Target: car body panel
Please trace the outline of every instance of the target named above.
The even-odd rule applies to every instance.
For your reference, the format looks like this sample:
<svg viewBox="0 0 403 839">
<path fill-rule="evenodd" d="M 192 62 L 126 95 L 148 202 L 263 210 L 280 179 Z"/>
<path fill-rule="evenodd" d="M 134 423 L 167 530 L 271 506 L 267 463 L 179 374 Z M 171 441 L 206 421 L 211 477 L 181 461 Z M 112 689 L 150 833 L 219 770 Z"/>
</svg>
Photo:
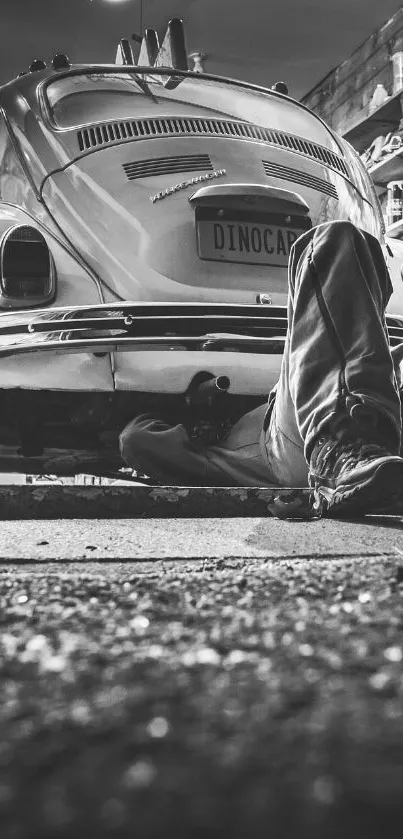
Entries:
<svg viewBox="0 0 403 839">
<path fill-rule="evenodd" d="M 270 293 L 274 303 L 284 302 L 287 291 L 287 270 L 273 265 L 249 265 L 199 260 L 196 244 L 195 213 L 190 200 L 196 189 L 195 183 L 153 203 L 151 198 L 185 179 L 198 178 L 198 170 L 139 178 L 134 181 L 127 181 L 123 167 L 128 166 L 134 155 L 132 144 L 125 144 L 98 151 L 48 178 L 43 189 L 43 199 L 60 226 L 75 239 L 88 264 L 105 277 L 123 299 L 174 300 L 189 299 L 255 302 L 257 292 Z M 211 138 L 208 144 L 189 138 L 152 140 L 152 160 L 181 156 L 184 160 L 207 148 L 213 172 L 225 172 L 220 182 L 223 194 L 221 207 L 229 213 L 230 207 L 225 194 L 226 185 L 243 184 L 251 190 L 245 198 L 245 219 L 253 206 L 253 186 L 259 184 L 284 188 L 284 178 L 265 176 L 262 159 L 268 158 L 272 167 L 291 171 L 295 161 L 291 152 L 278 149 L 262 150 L 261 144 L 249 142 L 247 172 L 249 180 L 245 183 L 244 141 Z M 307 202 L 312 220 L 329 221 L 338 213 L 341 218 L 366 216 L 366 204 L 342 176 L 312 161 L 301 160 L 299 172 L 333 186 L 346 210 L 335 209 L 336 199 L 299 182 L 287 180 L 287 187 L 300 195 Z M 136 162 L 150 159 L 150 144 L 137 143 Z M 97 212 L 94 218 L 94 195 L 97 201 Z M 159 231 L 157 249 L 155 241 L 155 229 Z"/>
<path fill-rule="evenodd" d="M 56 392 L 60 390 L 72 391 L 113 392 L 114 388 L 114 382 L 109 355 L 103 358 L 96 358 L 92 352 L 67 353 L 47 352 L 36 351 L 35 354 L 27 352 L 23 355 L 19 352 L 1 359 L 0 389 L 14 390 L 18 381 L 18 388 L 30 391 L 52 390 Z"/>
<path fill-rule="evenodd" d="M 7 129 L 4 136 L 0 178 L 2 200 L 20 207 L 48 230 L 64 238 L 69 247 L 118 299 L 178 300 L 183 299 L 252 301 L 256 293 L 273 292 L 275 304 L 286 301 L 286 270 L 275 266 L 242 265 L 201 260 L 197 252 L 194 209 L 189 201 L 193 191 L 191 183 L 172 193 L 178 185 L 221 172 L 222 184 L 261 184 L 285 187 L 301 195 L 308 203 L 312 225 L 337 218 L 350 220 L 377 236 L 379 224 L 368 196 L 353 177 L 340 140 L 314 115 L 288 97 L 237 83 L 185 74 L 175 90 L 168 91 L 150 77 L 156 101 L 149 98 L 112 65 L 106 68 L 76 68 L 67 73 L 40 72 L 24 76 L 0 90 L 0 105 Z M 83 98 L 87 106 L 67 107 L 69 116 L 60 122 L 46 104 L 52 89 L 80 86 L 80 94 L 65 95 L 61 102 Z M 91 109 L 88 103 L 107 83 L 119 89 L 118 105 L 104 98 Z M 80 127 L 87 125 L 89 147 L 80 148 Z M 138 133 L 128 137 L 128 122 L 135 126 Z M 175 157 L 176 166 L 161 170 Z M 135 162 L 135 179 L 127 170 Z M 253 193 L 249 198 L 249 208 L 253 206 Z M 192 170 L 191 159 L 199 162 Z M 113 134 L 104 139 L 106 129 Z"/>
</svg>

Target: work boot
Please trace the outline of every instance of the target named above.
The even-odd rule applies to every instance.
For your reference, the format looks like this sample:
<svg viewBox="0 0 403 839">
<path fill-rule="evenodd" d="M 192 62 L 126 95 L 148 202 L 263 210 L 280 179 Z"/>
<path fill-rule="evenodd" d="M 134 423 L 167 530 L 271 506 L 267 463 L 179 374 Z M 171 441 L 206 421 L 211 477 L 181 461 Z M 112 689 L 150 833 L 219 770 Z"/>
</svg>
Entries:
<svg viewBox="0 0 403 839">
<path fill-rule="evenodd" d="M 365 434 L 361 437 L 354 430 L 354 423 L 334 429 L 330 427 L 316 440 L 310 457 L 309 480 L 312 508 L 319 516 L 355 518 L 373 510 L 390 509 L 399 499 L 403 501 L 403 458 L 391 452 L 379 442 L 367 438 Z"/>
</svg>

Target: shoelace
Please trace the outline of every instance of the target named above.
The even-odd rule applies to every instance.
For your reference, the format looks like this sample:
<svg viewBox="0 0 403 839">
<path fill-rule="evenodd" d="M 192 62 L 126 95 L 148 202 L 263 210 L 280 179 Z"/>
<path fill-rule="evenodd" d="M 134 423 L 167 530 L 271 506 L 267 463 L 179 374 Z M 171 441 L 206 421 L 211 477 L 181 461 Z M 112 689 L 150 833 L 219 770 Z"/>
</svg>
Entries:
<svg viewBox="0 0 403 839">
<path fill-rule="evenodd" d="M 326 469 L 330 465 L 333 469 L 338 465 L 346 467 L 350 462 L 354 462 L 358 459 L 362 462 L 370 459 L 375 456 L 380 457 L 385 456 L 389 456 L 390 452 L 384 447 L 360 438 L 349 438 L 343 435 L 340 439 L 330 442 L 330 447 L 323 457 L 322 462 L 322 468 Z"/>
</svg>

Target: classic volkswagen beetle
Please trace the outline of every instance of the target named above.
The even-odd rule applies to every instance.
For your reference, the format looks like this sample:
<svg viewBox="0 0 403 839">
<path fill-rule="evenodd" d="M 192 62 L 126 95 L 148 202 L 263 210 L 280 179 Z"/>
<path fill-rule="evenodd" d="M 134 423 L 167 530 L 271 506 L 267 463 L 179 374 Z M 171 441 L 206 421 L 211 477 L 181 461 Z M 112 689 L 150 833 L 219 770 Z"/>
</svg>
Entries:
<svg viewBox="0 0 403 839">
<path fill-rule="evenodd" d="M 161 48 L 154 30 L 147 30 L 136 64 L 128 40 L 120 41 L 116 64 L 104 66 L 71 66 L 66 56 L 56 55 L 50 67 L 39 61 L 0 91 L 0 470 L 45 473 L 63 452 L 92 452 L 100 461 L 91 465 L 91 473 L 110 474 L 120 427 L 130 416 L 146 407 L 168 411 L 180 420 L 186 410 L 186 393 L 199 374 L 210 375 L 228 395 L 219 408 L 230 417 L 264 400 L 278 375 L 286 328 L 287 263 L 292 244 L 309 226 L 332 219 L 348 219 L 384 242 L 383 221 L 373 184 L 353 149 L 304 106 L 277 90 L 187 70 L 181 21 L 171 21 Z M 403 314 L 403 285 L 398 274 L 389 311 Z M 401 341 L 403 319 L 389 316 L 391 344 Z"/>
</svg>

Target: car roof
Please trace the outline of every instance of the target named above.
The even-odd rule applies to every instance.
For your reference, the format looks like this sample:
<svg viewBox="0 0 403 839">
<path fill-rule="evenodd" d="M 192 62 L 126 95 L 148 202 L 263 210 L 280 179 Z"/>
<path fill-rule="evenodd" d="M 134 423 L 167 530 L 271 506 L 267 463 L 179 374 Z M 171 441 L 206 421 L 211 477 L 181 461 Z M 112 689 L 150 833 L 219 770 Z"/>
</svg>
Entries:
<svg viewBox="0 0 403 839">
<path fill-rule="evenodd" d="M 102 73 L 121 74 L 133 72 L 141 75 L 145 74 L 150 77 L 154 76 L 172 76 L 188 78 L 210 81 L 214 81 L 219 84 L 236 86 L 242 89 L 267 95 L 273 100 L 286 101 L 293 104 L 297 110 L 308 113 L 330 133 L 335 139 L 339 139 L 325 122 L 305 105 L 289 96 L 276 90 L 243 80 L 207 73 L 199 74 L 192 71 L 179 70 L 171 67 L 156 67 L 107 64 L 77 64 L 58 72 L 51 67 L 41 70 L 30 72 L 25 72 L 0 87 L 0 105 L 5 98 L 11 105 L 12 99 L 22 95 L 33 111 L 40 112 L 38 94 L 39 88 L 59 79 L 76 75 L 95 73 Z"/>
</svg>

